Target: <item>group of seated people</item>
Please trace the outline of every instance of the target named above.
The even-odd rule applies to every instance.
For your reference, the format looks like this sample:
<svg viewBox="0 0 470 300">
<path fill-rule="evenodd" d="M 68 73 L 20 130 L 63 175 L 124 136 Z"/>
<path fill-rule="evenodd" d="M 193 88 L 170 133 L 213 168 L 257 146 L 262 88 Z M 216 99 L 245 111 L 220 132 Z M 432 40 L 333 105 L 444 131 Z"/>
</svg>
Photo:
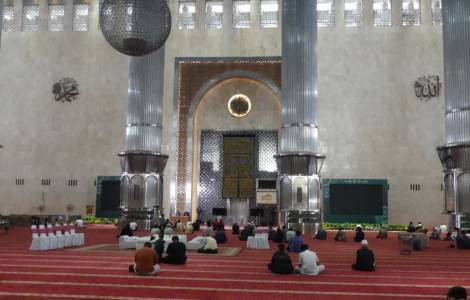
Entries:
<svg viewBox="0 0 470 300">
<path fill-rule="evenodd" d="M 287 231 L 285 227 L 274 230 L 270 225 L 268 235 L 269 239 L 278 243 L 278 251 L 275 252 L 268 267 L 271 272 L 281 274 L 287 274 L 296 273 L 308 275 L 317 275 L 325 270 L 325 266 L 321 264 L 317 255 L 314 251 L 309 250 L 309 246 L 303 241 L 300 231 L 295 231 L 290 227 Z M 165 243 L 163 239 L 163 234 L 174 234 L 177 232 L 173 228 L 178 226 L 178 221 L 175 225 L 163 224 L 159 226 L 155 226 L 151 231 L 151 236 L 149 241 L 145 243 L 143 248 L 137 251 L 135 258 L 135 264 L 129 266 L 129 271 L 141 275 L 155 275 L 160 271 L 159 263 L 176 264 L 185 264 L 187 258 L 186 253 L 186 247 L 184 243 L 180 242 L 178 236 L 174 235 L 171 242 L 168 246 L 164 255 Z M 212 222 L 208 221 L 202 237 L 195 237 L 203 241 L 201 249 L 196 250 L 200 253 L 213 254 L 218 252 L 217 244 L 227 241 L 222 220 L 217 219 Z M 373 252 L 368 248 L 368 244 L 364 237 L 364 233 L 359 226 L 356 230 L 355 240 L 361 243 L 362 248 L 357 251 L 356 263 L 352 265 L 352 269 L 364 271 L 371 271 L 375 270 L 375 262 Z M 249 223 L 240 233 L 240 239 L 245 240 L 250 236 L 254 236 L 255 228 L 254 224 Z M 294 268 L 290 257 L 287 252 L 299 253 L 299 266 Z M 314 238 L 319 239 L 326 239 L 326 231 L 320 227 Z M 128 224 L 120 234 L 132 235 L 132 229 Z M 335 239 L 342 240 L 344 231 L 340 229 Z M 233 224 L 235 235 L 239 229 L 238 224 Z"/>
<path fill-rule="evenodd" d="M 163 252 L 162 243 L 158 243 L 164 239 L 162 238 L 159 240 L 153 246 L 151 241 L 145 243 L 143 248 L 138 250 L 135 255 L 135 264 L 129 266 L 129 272 L 139 275 L 148 275 L 150 276 L 159 273 L 160 269 L 159 263 L 179 265 L 185 264 L 187 259 L 186 252 L 186 247 L 184 243 L 180 242 L 178 236 L 172 236 L 172 242 L 167 246 L 166 256 L 163 256 Z"/>
<path fill-rule="evenodd" d="M 299 263 L 298 267 L 293 267 L 292 261 L 289 255 L 286 251 L 284 243 L 278 243 L 278 250 L 273 255 L 271 261 L 268 265 L 268 269 L 273 273 L 280 274 L 289 274 L 296 273 L 306 275 L 318 275 L 325 270 L 325 266 L 321 264 L 317 254 L 313 251 L 309 250 L 309 246 L 303 243 L 300 245 L 299 252 Z M 361 247 L 356 254 L 356 262 L 352 266 L 353 269 L 359 271 L 375 271 L 375 259 L 373 251 L 369 249 L 367 240 L 361 240 Z"/>
<path fill-rule="evenodd" d="M 155 225 L 150 232 L 150 240 L 144 244 L 144 247 L 136 252 L 135 259 L 135 264 L 129 266 L 129 271 L 139 275 L 154 275 L 158 273 L 160 269 L 159 263 L 173 264 L 178 265 L 185 264 L 187 258 L 186 253 L 186 245 L 179 241 L 177 234 L 192 234 L 196 228 L 199 232 L 200 223 L 195 226 L 189 222 L 183 227 L 181 222 L 178 219 L 175 224 L 171 224 L 168 219 L 164 220 L 160 220 L 159 224 Z M 197 250 L 199 253 L 212 254 L 218 253 L 218 244 L 227 242 L 227 237 L 225 233 L 225 227 L 222 219 L 217 219 L 212 222 L 208 221 L 203 233 L 203 237 L 194 238 L 202 240 L 202 247 Z M 132 223 L 125 225 L 119 236 L 125 235 L 132 236 L 136 228 Z M 164 236 L 173 234 L 172 241 L 167 247 L 165 256 L 165 245 Z"/>
</svg>

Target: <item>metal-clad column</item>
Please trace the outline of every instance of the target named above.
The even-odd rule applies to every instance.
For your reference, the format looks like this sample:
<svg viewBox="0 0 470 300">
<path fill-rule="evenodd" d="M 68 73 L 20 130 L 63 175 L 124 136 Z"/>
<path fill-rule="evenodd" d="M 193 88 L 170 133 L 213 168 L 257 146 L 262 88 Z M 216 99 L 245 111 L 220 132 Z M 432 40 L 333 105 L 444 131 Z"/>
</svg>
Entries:
<svg viewBox="0 0 470 300">
<path fill-rule="evenodd" d="M 165 53 L 165 48 L 163 47 L 157 51 L 149 55 L 129 58 L 129 77 L 128 100 L 128 110 L 126 134 L 126 151 L 138 151 L 161 152 L 162 123 L 163 89 L 163 84 Z"/>
<path fill-rule="evenodd" d="M 321 222 L 320 186 L 319 175 L 324 156 L 318 153 L 319 149 L 318 144 L 317 107 L 318 96 L 317 83 L 317 0 L 284 0 L 282 10 L 282 53 L 283 57 L 282 74 L 282 125 L 279 141 L 280 148 L 279 153 L 276 157 L 279 173 L 278 183 L 279 187 L 278 202 L 279 220 L 280 224 L 289 223 L 305 231 L 312 231 L 312 224 Z"/>
<path fill-rule="evenodd" d="M 3 14 L 4 0 L 0 0 L 0 48 L 1 46 L 1 37 L 3 29 Z"/>
<path fill-rule="evenodd" d="M 163 94 L 165 53 L 165 48 L 163 47 L 150 55 L 129 58 L 128 111 L 126 133 L 126 150 L 120 154 L 122 172 L 121 189 L 121 207 L 125 218 L 145 221 L 145 227 L 151 226 L 152 219 L 160 214 L 163 200 L 163 173 L 168 157 L 167 155 L 161 154 Z"/>
<path fill-rule="evenodd" d="M 316 0 L 306 0 L 300 1 L 288 0 L 283 2 L 282 29 L 282 54 L 283 58 L 282 71 L 282 120 L 283 126 L 280 133 L 280 153 L 303 152 L 318 153 L 317 111 L 316 109 L 318 100 L 317 81 L 317 45 Z"/>
<path fill-rule="evenodd" d="M 447 0 L 442 2 L 444 59 L 445 83 L 445 94 L 446 110 L 445 114 L 446 124 L 446 145 L 437 148 L 438 153 L 444 168 L 445 198 L 445 212 L 454 215 L 455 227 L 470 226 L 460 223 L 462 217 L 470 213 L 470 84 L 470 56 L 468 51 L 470 44 L 470 1 L 466 0 Z"/>
</svg>

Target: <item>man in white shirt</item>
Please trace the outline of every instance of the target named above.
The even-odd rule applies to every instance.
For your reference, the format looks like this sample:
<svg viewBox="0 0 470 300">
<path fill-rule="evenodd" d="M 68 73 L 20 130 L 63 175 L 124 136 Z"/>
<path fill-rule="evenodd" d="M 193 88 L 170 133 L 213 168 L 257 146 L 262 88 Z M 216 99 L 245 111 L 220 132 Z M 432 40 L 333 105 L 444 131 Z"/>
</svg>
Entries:
<svg viewBox="0 0 470 300">
<path fill-rule="evenodd" d="M 440 239 L 444 239 L 443 240 L 447 238 L 448 228 L 444 223 L 442 223 L 439 228 L 440 234 Z"/>
<path fill-rule="evenodd" d="M 217 246 L 217 242 L 214 238 L 210 236 L 206 236 L 205 238 L 205 242 L 204 246 L 200 249 L 198 249 L 198 253 L 213 254 L 217 254 L 218 252 Z"/>
<path fill-rule="evenodd" d="M 318 275 L 325 270 L 325 266 L 321 265 L 318 257 L 315 252 L 308 250 L 308 245 L 304 243 L 301 247 L 301 251 L 299 255 L 299 267 L 295 267 L 295 272 L 305 275 Z"/>
</svg>

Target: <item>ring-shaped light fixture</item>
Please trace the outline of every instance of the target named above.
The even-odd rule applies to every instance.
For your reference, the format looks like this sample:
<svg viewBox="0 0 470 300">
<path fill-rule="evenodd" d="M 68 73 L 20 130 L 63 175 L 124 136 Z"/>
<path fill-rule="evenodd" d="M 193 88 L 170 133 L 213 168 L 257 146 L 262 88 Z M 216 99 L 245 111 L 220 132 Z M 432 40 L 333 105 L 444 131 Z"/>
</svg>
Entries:
<svg viewBox="0 0 470 300">
<path fill-rule="evenodd" d="M 236 117 L 242 117 L 247 116 L 251 109 L 251 100 L 245 95 L 241 94 L 237 94 L 232 96 L 228 102 L 228 109 L 231 115 L 235 116 Z"/>
</svg>

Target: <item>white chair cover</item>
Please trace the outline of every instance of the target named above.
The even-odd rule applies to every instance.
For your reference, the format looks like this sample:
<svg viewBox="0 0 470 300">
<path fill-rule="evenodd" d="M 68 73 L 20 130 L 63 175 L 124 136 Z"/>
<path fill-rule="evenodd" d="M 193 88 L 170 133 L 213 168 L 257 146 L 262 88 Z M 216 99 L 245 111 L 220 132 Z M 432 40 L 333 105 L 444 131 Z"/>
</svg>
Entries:
<svg viewBox="0 0 470 300">
<path fill-rule="evenodd" d="M 187 245 L 187 250 L 190 251 L 196 251 L 200 249 L 204 246 L 205 242 L 205 238 L 201 236 L 198 236 L 189 241 Z"/>
<path fill-rule="evenodd" d="M 36 225 L 32 225 L 31 227 L 32 233 L 32 242 L 30 248 L 30 250 L 35 251 L 41 250 L 41 241 L 46 239 L 40 237 L 37 229 Z"/>
<path fill-rule="evenodd" d="M 83 246 L 85 240 L 84 233 L 77 233 L 74 228 L 71 228 L 70 231 L 70 233 L 73 237 L 73 246 Z"/>
<path fill-rule="evenodd" d="M 65 244 L 65 237 L 62 232 L 62 229 L 59 224 L 56 224 L 55 227 L 55 233 L 58 240 L 58 248 L 64 248 Z"/>
<path fill-rule="evenodd" d="M 268 235 L 263 233 L 264 234 L 256 234 L 253 238 L 252 236 L 248 237 L 247 244 L 247 248 L 260 249 L 270 249 L 269 243 L 268 240 Z"/>
<path fill-rule="evenodd" d="M 54 229 L 51 224 L 48 224 L 47 227 L 47 234 L 49 241 L 49 249 L 57 249 L 58 247 L 58 239 L 56 235 L 54 233 Z"/>
<path fill-rule="evenodd" d="M 64 246 L 67 247 L 71 247 L 73 246 L 74 238 L 70 233 L 70 229 L 68 225 L 66 224 L 64 224 L 63 228 L 65 240 Z"/>
<path fill-rule="evenodd" d="M 50 241 L 47 235 L 47 233 L 46 229 L 44 225 L 39 225 L 39 230 L 38 230 L 40 242 L 40 249 L 38 249 L 42 251 L 49 250 Z"/>
<path fill-rule="evenodd" d="M 136 244 L 138 237 L 132 236 L 133 237 L 126 236 L 128 235 L 124 235 L 119 237 L 119 249 L 134 249 L 136 248 Z"/>
<path fill-rule="evenodd" d="M 143 248 L 145 243 L 150 241 L 150 237 L 138 237 L 136 240 L 136 251 L 142 248 Z"/>
</svg>

